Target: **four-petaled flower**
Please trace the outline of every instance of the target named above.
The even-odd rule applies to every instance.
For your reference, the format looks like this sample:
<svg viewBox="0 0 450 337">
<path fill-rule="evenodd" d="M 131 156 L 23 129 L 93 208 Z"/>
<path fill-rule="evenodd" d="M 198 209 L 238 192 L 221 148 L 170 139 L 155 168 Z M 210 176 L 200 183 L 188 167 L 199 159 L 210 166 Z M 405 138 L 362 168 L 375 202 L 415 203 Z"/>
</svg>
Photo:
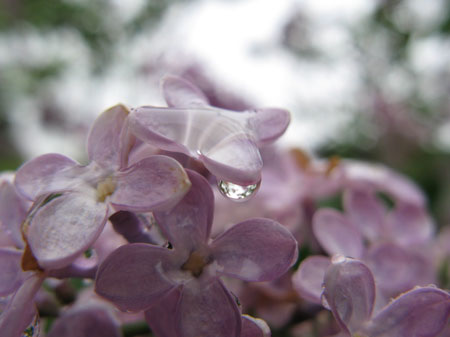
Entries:
<svg viewBox="0 0 450 337">
<path fill-rule="evenodd" d="M 24 231 L 32 252 L 42 268 L 60 268 L 68 265 L 81 253 L 92 245 L 101 232 L 112 210 L 126 210 L 143 212 L 171 207 L 177 203 L 189 189 L 190 183 L 182 166 L 174 159 L 164 156 L 151 156 L 127 167 L 127 155 L 132 143 L 128 128 L 128 109 L 122 105 L 117 105 L 106 111 L 98 117 L 90 131 L 87 143 L 87 149 L 90 162 L 87 166 L 83 166 L 69 158 L 58 154 L 49 154 L 40 156 L 26 163 L 18 170 L 15 180 L 16 187 L 23 195 L 31 200 L 35 200 L 43 196 L 47 198 L 29 220 Z"/>
<path fill-rule="evenodd" d="M 173 245 L 172 249 L 141 243 L 136 243 L 123 246 L 112 253 L 99 267 L 96 279 L 96 292 L 112 302 L 120 309 L 134 311 L 146 310 L 146 318 L 153 331 L 159 336 L 171 336 L 194 337 L 200 336 L 239 337 L 241 332 L 241 316 L 235 300 L 220 280 L 220 276 L 229 276 L 248 281 L 266 281 L 275 279 L 287 271 L 297 258 L 297 243 L 290 232 L 280 224 L 270 219 L 258 218 L 247 220 L 232 227 L 210 243 L 208 242 L 213 218 L 213 192 L 207 180 L 195 172 L 187 170 L 192 186 L 182 201 L 170 211 L 154 212 L 155 219 L 169 242 Z"/>
<path fill-rule="evenodd" d="M 139 138 L 145 142 L 164 150 L 183 153 L 201 161 L 210 172 L 222 181 L 244 186 L 257 185 L 261 179 L 262 162 L 258 147 L 273 142 L 284 133 L 290 121 L 289 112 L 283 109 L 271 108 L 248 110 L 239 112 L 222 109 L 210 106 L 206 97 L 198 88 L 183 79 L 171 76 L 167 76 L 162 83 L 165 98 L 169 107 L 164 108 L 145 106 L 134 109 L 130 114 L 130 129 Z"/>
</svg>

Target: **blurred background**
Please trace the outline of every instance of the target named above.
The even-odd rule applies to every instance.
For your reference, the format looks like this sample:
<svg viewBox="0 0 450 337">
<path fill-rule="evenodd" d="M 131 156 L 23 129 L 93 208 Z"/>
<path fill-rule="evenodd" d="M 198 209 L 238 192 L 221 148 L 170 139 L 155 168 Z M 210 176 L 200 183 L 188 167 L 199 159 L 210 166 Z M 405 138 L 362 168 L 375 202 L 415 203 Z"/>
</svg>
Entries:
<svg viewBox="0 0 450 337">
<path fill-rule="evenodd" d="M 292 112 L 293 122 L 280 142 L 283 146 L 296 147 L 319 156 L 351 157 L 383 163 L 412 177 L 427 193 L 431 210 L 440 226 L 450 222 L 450 2 L 443 0 L 328 1 L 306 0 L 199 0 L 195 1 L 167 0 L 0 0 L 0 170 L 13 170 L 30 157 L 49 152 L 59 152 L 84 162 L 84 140 L 90 124 L 101 111 L 119 102 L 134 106 L 143 104 L 164 105 L 159 88 L 159 80 L 165 73 L 178 74 L 194 82 L 207 93 L 214 105 L 239 110 L 254 106 L 275 106 L 287 108 Z"/>
</svg>

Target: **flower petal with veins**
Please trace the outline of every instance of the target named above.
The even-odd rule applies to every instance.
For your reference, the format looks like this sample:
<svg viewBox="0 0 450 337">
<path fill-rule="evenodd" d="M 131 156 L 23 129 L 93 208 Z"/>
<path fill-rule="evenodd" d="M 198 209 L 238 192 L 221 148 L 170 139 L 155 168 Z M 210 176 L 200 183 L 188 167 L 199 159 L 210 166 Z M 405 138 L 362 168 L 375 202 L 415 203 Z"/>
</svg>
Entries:
<svg viewBox="0 0 450 337">
<path fill-rule="evenodd" d="M 24 196 L 32 200 L 36 199 L 39 195 L 44 195 L 60 191 L 66 190 L 71 187 L 76 179 L 75 175 L 65 175 L 80 164 L 67 157 L 59 154 L 46 154 L 35 158 L 27 162 L 18 169 L 15 178 L 15 184 L 18 191 Z"/>
<path fill-rule="evenodd" d="M 361 326 L 371 318 L 375 300 L 375 282 L 371 271 L 360 261 L 340 256 L 336 256 L 332 259 L 332 263 L 327 269 L 324 280 L 324 290 L 323 295 L 326 300 L 336 319 L 343 330 L 352 333 L 358 331 Z"/>
<path fill-rule="evenodd" d="M 448 322 L 450 315 L 450 296 L 448 292 L 432 287 L 424 287 L 415 289 L 401 295 L 379 312 L 364 329 L 365 333 L 372 337 L 387 337 L 396 336 L 400 337 L 419 336 L 435 336 L 443 329 Z"/>
<path fill-rule="evenodd" d="M 137 243 L 122 246 L 109 255 L 100 266 L 97 272 L 95 290 L 99 295 L 111 301 L 120 309 L 124 311 L 138 311 L 147 309 L 172 290 L 176 286 L 165 274 L 165 270 L 170 260 L 171 250 L 164 248 L 147 244 Z"/>
<path fill-rule="evenodd" d="M 195 188 L 191 188 L 189 192 L 184 197 L 174 208 L 169 211 L 161 212 L 154 212 L 155 219 L 168 240 L 178 249 L 184 249 L 188 251 L 192 251 L 197 247 L 207 243 L 209 237 L 213 219 L 214 205 L 214 196 L 208 181 L 199 174 L 193 171 L 186 170 L 189 178 Z"/>
<path fill-rule="evenodd" d="M 94 161 L 103 166 L 110 167 L 119 167 L 120 165 L 122 147 L 120 135 L 129 112 L 128 108 L 121 104 L 119 104 L 103 112 L 95 121 L 89 132 L 87 143 L 87 149 L 89 160 Z"/>
<path fill-rule="evenodd" d="M 28 231 L 27 238 L 30 247 L 40 266 L 44 268 L 61 268 L 66 266 L 72 262 L 77 256 L 90 247 L 100 234 L 107 220 L 108 210 L 107 205 L 103 203 L 96 203 L 82 194 L 73 192 L 74 193 L 65 194 L 52 200 L 40 208 L 33 217 Z"/>
<path fill-rule="evenodd" d="M 241 329 L 241 318 L 237 305 L 232 297 L 220 280 L 216 279 L 207 284 L 197 285 L 193 286 L 189 284 L 184 286 L 179 302 L 176 313 L 177 332 L 180 337 L 194 337 L 203 336 L 226 337 L 240 337 Z"/>
<path fill-rule="evenodd" d="M 110 199 L 111 204 L 118 210 L 126 210 L 130 211 L 141 212 L 171 208 L 181 200 L 190 188 L 191 184 L 182 166 L 175 160 L 166 156 L 152 156 L 142 160 L 116 175 L 117 182 L 117 186 Z"/>
<path fill-rule="evenodd" d="M 298 251 L 297 242 L 289 231 L 280 224 L 273 220 L 261 218 L 254 218 L 235 225 L 214 240 L 211 246 L 213 256 L 219 267 L 218 271 L 222 274 L 249 281 L 266 281 L 275 279 L 285 273 L 297 259 Z"/>
</svg>

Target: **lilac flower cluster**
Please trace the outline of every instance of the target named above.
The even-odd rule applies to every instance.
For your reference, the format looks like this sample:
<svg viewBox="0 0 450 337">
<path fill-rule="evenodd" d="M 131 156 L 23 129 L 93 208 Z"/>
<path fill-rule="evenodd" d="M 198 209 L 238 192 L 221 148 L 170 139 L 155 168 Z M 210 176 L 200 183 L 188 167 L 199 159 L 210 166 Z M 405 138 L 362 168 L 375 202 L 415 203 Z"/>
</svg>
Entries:
<svg viewBox="0 0 450 337">
<path fill-rule="evenodd" d="M 40 331 L 48 336 L 121 336 L 125 325 L 145 320 L 155 337 L 266 337 L 270 335 L 269 325 L 276 329 L 289 326 L 291 336 L 307 336 L 309 319 L 295 325 L 292 317 L 306 309 L 310 318 L 323 306 L 333 314 L 336 323 L 327 323 L 317 336 L 449 336 L 450 294 L 437 287 L 436 264 L 447 262 L 450 249 L 431 250 L 435 245 L 434 225 L 426 210 L 426 201 L 420 190 L 407 179 L 385 167 L 353 161 L 313 160 L 299 150 L 287 152 L 270 146 L 287 128 L 290 119 L 288 111 L 272 108 L 237 112 L 210 106 L 207 97 L 195 86 L 177 77 L 166 77 L 162 83 L 168 107 L 145 106 L 132 109 L 120 104 L 103 112 L 94 122 L 87 139 L 88 164 L 84 165 L 60 154 L 46 154 L 25 163 L 16 172 L 0 176 L 0 335 L 6 337 L 36 336 Z M 82 279 L 82 286 L 67 305 L 57 304 L 51 295 L 65 290 L 68 280 Z M 318 206 L 318 201 L 333 195 L 342 195 L 343 211 Z M 301 264 L 297 265 L 298 242 L 318 255 L 300 256 Z M 47 315 L 57 317 L 47 332 L 37 323 Z M 393 200 L 393 206 L 387 207 L 378 196 L 383 193 Z M 252 313 L 265 319 L 254 318 L 242 313 Z"/>
</svg>

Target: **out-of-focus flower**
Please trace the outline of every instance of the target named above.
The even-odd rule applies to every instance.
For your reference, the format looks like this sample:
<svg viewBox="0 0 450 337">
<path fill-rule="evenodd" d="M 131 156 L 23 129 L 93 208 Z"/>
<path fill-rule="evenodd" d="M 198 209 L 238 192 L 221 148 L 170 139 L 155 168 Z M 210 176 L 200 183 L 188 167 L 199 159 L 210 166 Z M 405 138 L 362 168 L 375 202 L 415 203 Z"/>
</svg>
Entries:
<svg viewBox="0 0 450 337">
<path fill-rule="evenodd" d="M 199 89 L 188 82 L 176 77 L 166 77 L 162 83 L 164 95 L 169 108 L 160 108 L 145 106 L 133 110 L 130 115 L 130 129 L 140 139 L 164 150 L 183 153 L 201 161 L 210 172 L 222 181 L 244 186 L 259 184 L 261 177 L 262 162 L 258 147 L 272 142 L 284 133 L 290 121 L 289 113 L 282 109 L 258 109 L 239 112 L 221 109 L 210 106 L 206 97 Z"/>
<path fill-rule="evenodd" d="M 343 201 L 344 213 L 333 209 L 321 208 L 313 216 L 313 232 L 320 245 L 329 255 L 340 254 L 362 260 L 369 266 L 376 280 L 378 294 L 376 308 L 382 307 L 392 298 L 416 286 L 422 286 L 436 282 L 436 274 L 431 255 L 425 253 L 432 244 L 434 225 L 426 210 L 423 194 L 415 185 L 404 177 L 384 167 L 354 162 L 344 162 L 340 168 L 344 187 Z M 294 285 L 301 296 L 316 303 L 320 303 L 321 287 L 323 276 L 330 263 L 327 257 L 319 256 L 312 256 L 303 261 L 294 277 Z M 377 195 L 378 192 L 383 192 L 394 200 L 393 208 L 389 210 Z"/>
<path fill-rule="evenodd" d="M 122 310 L 140 311 L 146 309 L 146 318 L 153 331 L 162 336 L 199 336 L 210 335 L 228 337 L 241 335 L 241 318 L 237 304 L 218 277 L 229 276 L 249 281 L 262 281 L 273 280 L 287 271 L 297 258 L 297 244 L 291 233 L 281 225 L 272 220 L 259 218 L 250 220 L 237 224 L 208 244 L 213 216 L 214 201 L 212 190 L 205 178 L 194 172 L 187 171 L 193 186 L 181 202 L 170 211 L 164 212 L 154 212 L 155 219 L 168 240 L 174 247 L 171 249 L 139 243 L 122 246 L 110 255 L 99 268 L 96 280 L 96 290 L 98 294 L 110 300 Z"/>
<path fill-rule="evenodd" d="M 372 337 L 389 337 L 394 336 L 398 337 L 417 336 L 436 336 L 444 329 L 450 316 L 450 296 L 447 292 L 431 286 L 415 288 L 397 297 L 381 310 L 373 314 L 375 302 L 375 281 L 369 268 L 360 261 L 337 255 L 333 258 L 324 276 L 323 304 L 332 312 L 344 333 L 350 337 L 358 333 Z"/>
<path fill-rule="evenodd" d="M 87 149 L 90 161 L 90 165 L 82 166 L 69 158 L 58 154 L 49 154 L 38 157 L 26 163 L 18 170 L 15 180 L 16 187 L 23 195 L 32 200 L 42 196 L 49 196 L 29 220 L 29 225 L 25 232 L 28 244 L 41 267 L 53 269 L 63 267 L 71 263 L 76 256 L 90 247 L 101 232 L 111 211 L 111 207 L 116 210 L 146 211 L 171 207 L 181 199 L 190 187 L 190 183 L 181 165 L 173 159 L 163 156 L 151 156 L 127 168 L 126 160 L 131 141 L 127 126 L 128 110 L 122 105 L 117 105 L 99 116 L 91 129 L 87 143 Z"/>
</svg>

